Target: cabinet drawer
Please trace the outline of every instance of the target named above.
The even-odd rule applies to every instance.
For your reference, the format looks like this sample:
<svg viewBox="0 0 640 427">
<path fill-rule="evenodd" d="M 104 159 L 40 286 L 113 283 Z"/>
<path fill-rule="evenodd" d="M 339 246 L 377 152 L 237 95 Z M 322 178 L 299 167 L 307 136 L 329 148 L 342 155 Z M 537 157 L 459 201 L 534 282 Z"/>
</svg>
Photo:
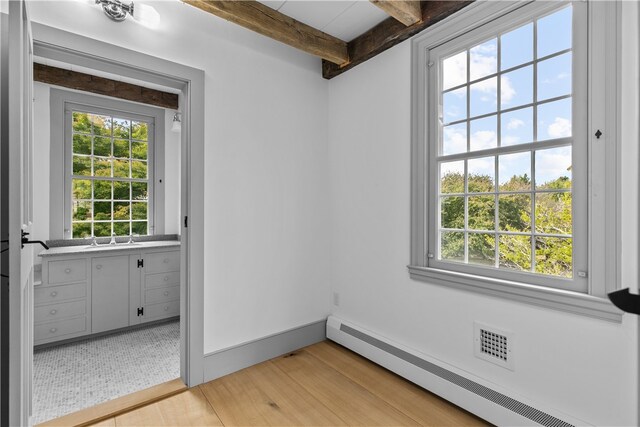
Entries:
<svg viewBox="0 0 640 427">
<path fill-rule="evenodd" d="M 75 334 L 86 331 L 86 317 L 80 317 L 78 318 L 58 321 L 44 324 L 36 325 L 34 329 L 34 341 L 50 340 L 54 338 L 62 337 L 66 335 Z"/>
<path fill-rule="evenodd" d="M 145 273 L 155 273 L 179 271 L 180 267 L 180 251 L 171 251 L 169 252 L 162 252 L 148 253 L 144 254 L 144 259 Z"/>
<path fill-rule="evenodd" d="M 65 301 L 78 298 L 82 298 L 86 296 L 86 283 L 81 283 L 79 284 L 57 286 L 41 287 L 36 288 L 34 293 L 35 305 L 40 305 Z"/>
<path fill-rule="evenodd" d="M 72 260 L 49 261 L 48 266 L 48 283 L 52 284 L 61 283 L 66 283 L 82 281 L 86 280 L 87 275 L 86 266 L 86 259 L 76 259 Z"/>
<path fill-rule="evenodd" d="M 180 281 L 180 272 L 168 272 L 170 273 L 151 274 L 145 275 L 145 289 L 161 287 L 166 287 L 174 285 L 179 285 Z"/>
<path fill-rule="evenodd" d="M 175 287 L 153 289 L 145 291 L 144 306 L 149 304 L 179 300 L 180 296 L 180 286 L 173 286 Z"/>
<path fill-rule="evenodd" d="M 180 301 L 172 301 L 170 302 L 155 304 L 148 305 L 144 307 L 144 320 L 142 321 L 147 321 L 159 319 L 167 317 L 171 317 L 179 315 L 180 311 Z"/>
<path fill-rule="evenodd" d="M 86 300 L 82 300 L 76 301 L 48 305 L 36 307 L 34 311 L 34 320 L 36 324 L 47 321 L 53 321 L 58 319 L 62 319 L 83 314 L 86 314 Z"/>
</svg>

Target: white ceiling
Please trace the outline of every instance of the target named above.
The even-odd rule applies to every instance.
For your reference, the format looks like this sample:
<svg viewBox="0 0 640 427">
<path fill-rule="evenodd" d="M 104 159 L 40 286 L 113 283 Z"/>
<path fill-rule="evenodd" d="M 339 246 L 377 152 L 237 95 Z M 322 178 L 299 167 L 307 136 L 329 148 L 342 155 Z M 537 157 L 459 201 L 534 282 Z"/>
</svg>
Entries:
<svg viewBox="0 0 640 427">
<path fill-rule="evenodd" d="M 365 0 L 351 1 L 341 0 L 337 1 L 305 0 L 257 0 L 262 3 L 288 16 L 338 38 L 345 41 L 349 41 L 360 35 L 387 18 L 388 15 L 370 2 Z"/>
</svg>

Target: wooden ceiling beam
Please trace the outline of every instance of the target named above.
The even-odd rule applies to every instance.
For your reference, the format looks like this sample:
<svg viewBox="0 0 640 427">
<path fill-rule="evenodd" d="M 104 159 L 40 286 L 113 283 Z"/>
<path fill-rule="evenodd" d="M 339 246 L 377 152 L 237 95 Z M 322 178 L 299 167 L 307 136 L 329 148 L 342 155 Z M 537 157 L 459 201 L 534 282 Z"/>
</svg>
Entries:
<svg viewBox="0 0 640 427">
<path fill-rule="evenodd" d="M 418 23 L 422 20 L 421 1 L 419 0 L 370 0 L 370 2 L 377 6 L 389 15 L 405 25 L 408 26 Z"/>
<path fill-rule="evenodd" d="M 455 0 L 445 1 L 428 0 L 423 2 L 422 11 L 422 21 L 407 27 L 393 18 L 388 18 L 365 33 L 348 43 L 349 63 L 342 67 L 327 61 L 322 62 L 323 78 L 330 79 L 360 64 L 411 37 L 417 34 L 432 25 L 442 20 L 473 2 L 473 0 L 459 1 Z"/>
<path fill-rule="evenodd" d="M 173 93 L 165 92 L 132 84 L 65 69 L 34 63 L 34 81 L 40 82 L 63 87 L 112 97 L 176 110 L 179 108 L 179 95 Z"/>
<path fill-rule="evenodd" d="M 298 21 L 254 0 L 246 1 L 220 0 L 183 0 L 183 2 L 256 32 L 321 58 L 338 66 L 349 62 L 346 42 Z"/>
</svg>

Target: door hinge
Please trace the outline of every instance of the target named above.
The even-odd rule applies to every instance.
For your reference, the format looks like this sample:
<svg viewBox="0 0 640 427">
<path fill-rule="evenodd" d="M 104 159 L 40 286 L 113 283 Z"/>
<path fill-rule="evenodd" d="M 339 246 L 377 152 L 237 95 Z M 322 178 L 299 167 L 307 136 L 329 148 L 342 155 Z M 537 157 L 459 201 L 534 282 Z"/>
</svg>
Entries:
<svg viewBox="0 0 640 427">
<path fill-rule="evenodd" d="M 188 226 L 188 216 L 185 216 L 184 219 L 184 227 L 187 228 Z"/>
<path fill-rule="evenodd" d="M 137 308 L 137 316 L 143 316 L 144 314 L 144 307 L 141 307 Z"/>
<path fill-rule="evenodd" d="M 138 261 L 137 259 L 137 267 L 139 268 L 143 268 L 144 266 L 144 261 L 143 259 L 139 259 Z"/>
</svg>

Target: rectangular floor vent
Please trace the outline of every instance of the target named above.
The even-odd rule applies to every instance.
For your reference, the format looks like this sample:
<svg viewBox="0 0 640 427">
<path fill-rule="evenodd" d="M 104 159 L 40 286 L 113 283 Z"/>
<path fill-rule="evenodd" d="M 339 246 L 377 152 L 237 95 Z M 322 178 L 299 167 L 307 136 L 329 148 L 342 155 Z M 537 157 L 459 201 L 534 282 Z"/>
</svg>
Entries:
<svg viewBox="0 0 640 427">
<path fill-rule="evenodd" d="M 504 331 L 474 321 L 474 352 L 475 356 L 482 359 L 514 371 L 514 359 L 512 350 L 513 342 L 513 333 Z"/>
<path fill-rule="evenodd" d="M 341 324 L 338 330 L 369 344 L 383 351 L 445 380 L 517 414 L 545 427 L 574 427 L 574 425 L 520 401 L 432 363 L 344 324 Z M 508 340 L 510 334 L 506 333 Z"/>
</svg>

